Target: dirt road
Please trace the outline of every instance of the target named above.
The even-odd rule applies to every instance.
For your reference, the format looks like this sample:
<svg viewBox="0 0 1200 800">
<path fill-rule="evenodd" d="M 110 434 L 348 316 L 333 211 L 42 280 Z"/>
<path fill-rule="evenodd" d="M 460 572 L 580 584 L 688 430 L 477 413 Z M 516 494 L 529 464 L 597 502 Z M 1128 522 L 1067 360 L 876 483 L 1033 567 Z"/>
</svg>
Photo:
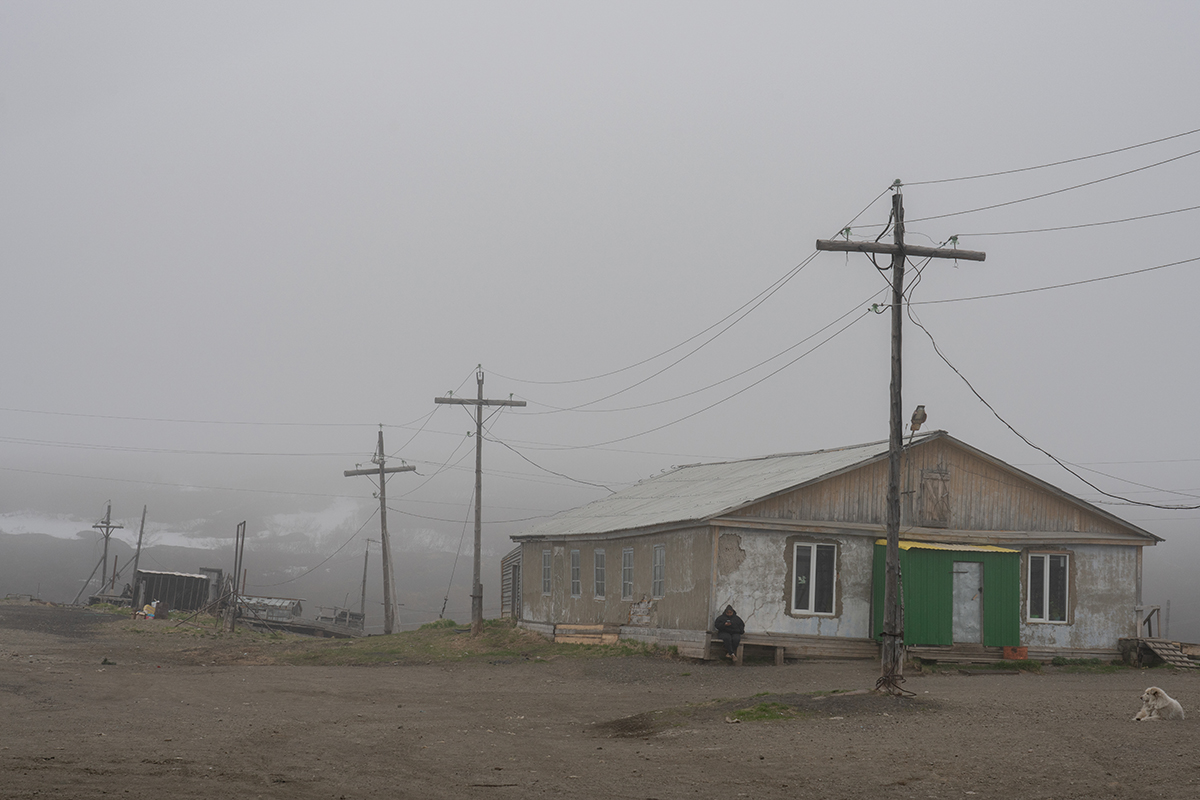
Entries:
<svg viewBox="0 0 1200 800">
<path fill-rule="evenodd" d="M 229 662 L 270 662 L 269 646 L 240 651 L 238 641 L 170 642 L 115 618 L 60 608 L 0 605 L 0 797 L 7 798 L 460 798 L 574 797 L 645 798 L 739 797 L 906 798 L 1200 798 L 1200 669 L 1078 673 L 1049 669 L 1042 674 L 964 675 L 953 669 L 908 677 L 912 699 L 828 693 L 872 687 L 878 666 L 868 662 L 805 662 L 744 667 L 661 658 L 550 659 L 385 667 L 293 667 Z M 1132 723 L 1141 690 L 1153 683 L 1181 701 L 1191 718 L 1176 723 Z"/>
</svg>

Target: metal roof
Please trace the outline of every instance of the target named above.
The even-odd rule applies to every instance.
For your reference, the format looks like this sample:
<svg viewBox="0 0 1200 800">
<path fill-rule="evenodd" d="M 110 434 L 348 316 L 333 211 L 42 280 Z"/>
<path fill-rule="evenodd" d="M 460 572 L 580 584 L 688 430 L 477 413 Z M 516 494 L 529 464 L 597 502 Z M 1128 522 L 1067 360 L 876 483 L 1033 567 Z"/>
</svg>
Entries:
<svg viewBox="0 0 1200 800">
<path fill-rule="evenodd" d="M 734 461 L 682 466 L 584 506 L 563 512 L 513 538 L 518 541 L 527 538 L 550 538 L 580 534 L 598 534 L 708 519 L 732 512 L 746 505 L 886 455 L 889 443 L 884 441 L 827 450 L 777 455 Z"/>
<path fill-rule="evenodd" d="M 555 538 L 576 535 L 600 535 L 665 526 L 675 526 L 717 518 L 776 495 L 809 484 L 887 456 L 889 447 L 887 440 L 832 449 L 777 455 L 724 462 L 681 466 L 579 508 L 565 511 L 511 538 L 515 541 Z M 943 437 L 958 447 L 1013 473 L 1060 497 L 1152 541 L 1164 541 L 1160 537 L 950 436 L 945 430 L 928 430 L 912 435 L 906 445 Z"/>
<path fill-rule="evenodd" d="M 271 608 L 269 607 L 282 608 L 289 608 L 297 603 L 302 602 L 301 599 L 254 596 L 241 596 L 239 599 L 242 603 L 258 607 Z"/>
</svg>

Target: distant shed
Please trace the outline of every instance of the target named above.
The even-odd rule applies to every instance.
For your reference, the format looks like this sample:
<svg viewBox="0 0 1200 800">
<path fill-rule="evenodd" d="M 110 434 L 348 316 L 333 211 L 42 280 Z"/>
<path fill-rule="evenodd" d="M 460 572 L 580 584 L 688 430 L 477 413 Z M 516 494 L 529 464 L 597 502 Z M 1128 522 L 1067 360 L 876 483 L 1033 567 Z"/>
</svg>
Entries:
<svg viewBox="0 0 1200 800">
<path fill-rule="evenodd" d="M 141 596 L 143 605 L 157 601 L 168 609 L 180 611 L 193 611 L 201 609 L 208 603 L 210 580 L 208 575 L 144 570 L 138 569 L 135 584 L 144 583 L 145 589 Z"/>
<path fill-rule="evenodd" d="M 239 606 L 243 618 L 255 619 L 270 622 L 288 623 L 298 619 L 302 616 L 302 599 L 255 596 L 241 596 L 239 600 Z"/>
</svg>

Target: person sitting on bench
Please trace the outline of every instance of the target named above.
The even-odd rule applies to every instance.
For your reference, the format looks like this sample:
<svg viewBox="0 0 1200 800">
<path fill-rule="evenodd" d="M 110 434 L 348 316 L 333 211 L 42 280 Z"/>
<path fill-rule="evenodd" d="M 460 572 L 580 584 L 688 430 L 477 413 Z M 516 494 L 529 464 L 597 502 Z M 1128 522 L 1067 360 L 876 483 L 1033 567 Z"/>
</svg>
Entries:
<svg viewBox="0 0 1200 800">
<path fill-rule="evenodd" d="M 742 619 L 738 616 L 731 605 L 727 605 L 723 613 L 715 619 L 714 626 L 718 636 L 724 644 L 727 651 L 726 657 L 735 660 L 738 646 L 745 627 Z"/>
</svg>

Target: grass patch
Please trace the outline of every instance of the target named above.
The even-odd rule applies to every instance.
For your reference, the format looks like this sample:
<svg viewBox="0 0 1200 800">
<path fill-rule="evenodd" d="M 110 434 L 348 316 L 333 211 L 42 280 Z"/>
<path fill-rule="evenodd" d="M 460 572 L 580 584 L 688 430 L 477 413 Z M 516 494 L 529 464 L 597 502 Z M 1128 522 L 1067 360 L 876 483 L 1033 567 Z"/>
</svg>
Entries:
<svg viewBox="0 0 1200 800">
<path fill-rule="evenodd" d="M 734 717 L 744 722 L 767 721 L 774 721 L 797 718 L 803 715 L 795 708 L 782 702 L 763 702 L 749 707 L 737 710 L 733 713 Z"/>
<path fill-rule="evenodd" d="M 594 658 L 614 656 L 668 657 L 666 651 L 639 641 L 623 641 L 610 645 L 555 644 L 542 636 L 523 630 L 506 620 L 485 620 L 481 634 L 476 638 L 452 620 L 440 620 L 422 625 L 418 630 L 349 640 L 304 642 L 300 647 L 294 641 L 281 658 L 285 662 L 300 665 L 365 665 L 394 663 L 415 664 L 439 662 L 482 661 L 501 663 L 516 661 L 546 661 L 557 658 Z"/>
<path fill-rule="evenodd" d="M 1106 663 L 1097 658 L 1075 658 L 1055 657 L 1050 661 L 1053 666 L 1058 667 L 1060 672 L 1095 674 L 1108 674 L 1123 671 L 1129 668 L 1123 661 L 1117 660 Z"/>
</svg>

